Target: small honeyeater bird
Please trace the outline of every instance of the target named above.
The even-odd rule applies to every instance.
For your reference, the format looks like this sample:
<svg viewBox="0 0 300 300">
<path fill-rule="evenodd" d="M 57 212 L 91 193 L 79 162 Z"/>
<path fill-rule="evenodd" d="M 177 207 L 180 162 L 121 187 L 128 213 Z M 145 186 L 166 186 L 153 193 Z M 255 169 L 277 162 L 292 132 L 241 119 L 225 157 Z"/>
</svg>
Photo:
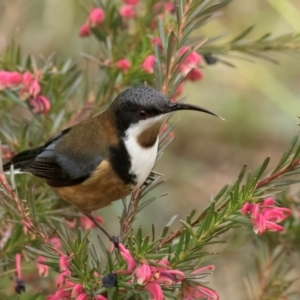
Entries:
<svg viewBox="0 0 300 300">
<path fill-rule="evenodd" d="M 181 110 L 194 110 L 217 116 L 217 115 L 201 107 L 183 103 L 173 103 L 164 95 L 152 87 L 144 86 L 137 86 L 126 90 L 117 97 L 106 111 L 86 121 L 64 130 L 53 137 L 42 146 L 35 149 L 23 151 L 12 158 L 12 160 L 4 165 L 4 172 L 9 172 L 12 164 L 15 173 L 30 173 L 44 180 L 62 199 L 75 205 L 84 214 L 89 218 L 112 240 L 112 238 L 98 221 L 92 216 L 92 212 L 108 205 L 113 201 L 126 197 L 140 187 L 147 179 L 155 163 L 158 151 L 159 131 L 166 118 L 166 114 Z"/>
</svg>

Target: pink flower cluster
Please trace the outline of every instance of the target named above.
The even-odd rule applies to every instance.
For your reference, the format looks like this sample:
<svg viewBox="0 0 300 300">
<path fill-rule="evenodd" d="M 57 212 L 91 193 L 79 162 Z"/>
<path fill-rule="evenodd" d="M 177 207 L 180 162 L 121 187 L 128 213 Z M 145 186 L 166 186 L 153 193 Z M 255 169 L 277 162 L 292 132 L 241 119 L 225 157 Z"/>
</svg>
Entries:
<svg viewBox="0 0 300 300">
<path fill-rule="evenodd" d="M 189 47 L 187 46 L 183 46 L 179 51 L 179 57 L 185 55 L 186 55 L 185 59 L 182 62 L 179 67 L 180 72 L 184 75 L 186 75 L 186 79 L 188 80 L 195 81 L 202 79 L 203 75 L 199 67 L 202 60 L 200 55 L 195 51 L 193 51 L 187 55 L 186 54 L 188 50 L 189 52 Z M 144 71 L 148 73 L 154 73 L 155 57 L 154 55 L 150 55 L 145 58 L 145 59 L 142 65 Z M 159 38 L 155 37 L 151 39 L 151 44 L 154 46 L 156 43 L 161 50 L 162 48 L 162 44 Z"/>
<path fill-rule="evenodd" d="M 100 25 L 104 21 L 105 17 L 105 15 L 102 9 L 97 7 L 98 8 L 94 8 L 91 10 L 87 20 L 81 27 L 79 31 L 79 36 L 82 37 L 86 37 L 90 35 L 91 33 L 90 27 L 91 28 L 96 27 Z"/>
<path fill-rule="evenodd" d="M 27 100 L 32 109 L 33 113 L 41 114 L 45 114 L 49 112 L 51 106 L 49 100 L 45 96 L 41 95 L 41 89 L 40 85 L 39 80 L 42 75 L 40 71 L 39 71 L 32 75 L 28 70 L 23 74 L 18 72 L 0 71 L 0 90 L 3 89 L 20 88 L 19 93 L 19 98 L 22 100 Z"/>
<path fill-rule="evenodd" d="M 127 265 L 127 270 L 122 270 L 115 273 L 120 274 L 132 274 L 136 283 L 144 288 L 150 295 L 150 299 L 159 300 L 163 300 L 164 298 L 161 285 L 167 288 L 174 284 L 182 283 L 185 278 L 185 274 L 178 270 L 171 269 L 169 261 L 165 260 L 161 260 L 156 263 L 155 266 L 151 265 L 146 261 L 141 264 L 138 264 L 127 249 L 120 243 L 118 247 L 121 255 L 124 259 Z M 197 299 L 201 296 L 208 296 L 208 299 L 220 299 L 217 293 L 201 285 L 193 287 L 186 283 L 183 284 L 183 291 L 184 299 L 188 300 Z M 195 275 L 207 269 L 213 270 L 214 266 L 207 266 L 191 273 Z"/>
<path fill-rule="evenodd" d="M 179 67 L 179 70 L 181 74 L 185 75 L 185 80 L 196 81 L 201 80 L 203 76 L 202 72 L 199 67 L 201 63 L 202 59 L 200 55 L 195 51 L 190 52 L 192 53 L 187 54 L 190 48 L 187 46 L 185 46 L 180 49 L 178 53 L 179 57 L 184 55 L 186 56 L 181 63 Z M 147 73 L 154 73 L 155 59 L 155 55 L 148 55 L 144 60 L 142 64 L 142 69 Z M 162 43 L 158 37 L 154 37 L 150 40 L 153 47 L 157 44 L 160 50 L 162 50 Z M 177 91 L 175 92 L 174 99 L 182 93 L 183 87 L 182 82 L 178 87 Z"/>
<path fill-rule="evenodd" d="M 71 276 L 70 264 L 71 266 L 72 255 L 68 256 L 64 255 L 61 251 L 61 244 L 59 238 L 53 237 L 50 241 L 53 245 L 56 250 L 61 253 L 59 263 L 60 271 L 62 271 L 58 275 L 56 279 L 56 283 L 58 290 L 54 294 L 47 297 L 47 300 L 59 300 L 66 299 L 86 300 L 91 299 L 86 293 L 82 285 L 74 283 L 67 278 Z M 41 276 L 48 276 L 48 266 L 42 265 L 44 264 L 39 264 L 39 260 L 41 263 L 47 259 L 41 256 L 38 258 L 37 265 L 38 269 Z M 96 298 L 91 298 L 94 300 L 107 300 L 107 298 L 99 294 Z M 99 275 L 95 273 L 95 277 Z M 88 226 L 90 225 L 84 223 Z"/>
<path fill-rule="evenodd" d="M 253 225 L 253 229 L 256 234 L 264 234 L 267 230 L 272 231 L 283 231 L 284 229 L 283 227 L 277 224 L 277 223 L 282 221 L 287 218 L 291 216 L 291 210 L 287 208 L 281 207 L 276 207 L 275 202 L 273 198 L 269 197 L 264 200 L 263 202 L 259 203 L 254 203 L 246 202 L 241 209 L 241 213 L 250 217 L 250 221 Z"/>
<path fill-rule="evenodd" d="M 189 274 L 189 279 L 194 282 L 193 283 L 193 284 L 188 283 L 184 283 L 183 286 L 183 292 L 182 290 L 184 300 L 189 300 L 200 299 L 204 298 L 208 300 L 219 300 L 220 298 L 219 294 L 215 291 L 204 286 L 200 284 L 199 276 L 201 277 L 200 278 L 204 276 L 203 272 L 209 271 L 213 271 L 216 267 L 213 265 L 209 265 L 204 267 L 203 267 L 196 270 Z M 199 281 L 199 285 L 194 284 Z"/>
<path fill-rule="evenodd" d="M 196 51 L 192 51 L 191 53 L 186 56 L 186 57 L 180 65 L 180 72 L 185 75 L 186 75 L 186 79 L 193 81 L 201 80 L 203 76 L 201 71 L 199 68 L 199 66 L 201 62 L 201 57 Z M 181 48 L 179 52 L 179 56 L 183 56 L 184 55 L 189 51 L 189 46 L 185 46 Z"/>
<path fill-rule="evenodd" d="M 135 17 L 136 16 L 136 12 L 134 6 L 138 4 L 138 0 L 124 0 L 124 3 L 126 3 L 122 5 L 119 11 L 120 14 L 124 20 L 129 19 L 131 19 Z"/>
</svg>

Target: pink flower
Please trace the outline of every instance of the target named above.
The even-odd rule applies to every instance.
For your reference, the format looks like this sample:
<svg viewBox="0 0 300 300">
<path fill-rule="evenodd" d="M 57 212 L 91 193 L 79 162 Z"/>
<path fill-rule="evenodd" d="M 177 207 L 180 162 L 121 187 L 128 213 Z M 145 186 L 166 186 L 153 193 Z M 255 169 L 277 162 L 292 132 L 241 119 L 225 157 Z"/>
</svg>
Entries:
<svg viewBox="0 0 300 300">
<path fill-rule="evenodd" d="M 162 290 L 160 286 L 157 282 L 148 282 L 145 286 L 145 290 L 149 292 L 150 294 L 150 298 L 148 299 L 159 300 L 163 300 L 163 294 Z"/>
<path fill-rule="evenodd" d="M 158 273 L 156 276 L 157 276 L 156 282 L 163 283 L 165 287 L 169 287 L 171 285 L 175 283 L 181 282 L 185 277 L 185 274 L 179 270 L 165 269 L 165 270 L 160 272 L 158 277 Z"/>
<path fill-rule="evenodd" d="M 101 295 L 97 295 L 95 299 L 98 300 L 107 300 L 107 298 Z"/>
<path fill-rule="evenodd" d="M 46 300 L 55 300 L 70 299 L 71 295 L 71 292 L 70 291 L 66 291 L 62 289 L 59 289 L 56 293 L 47 297 Z"/>
<path fill-rule="evenodd" d="M 22 294 L 20 293 L 25 292 L 25 287 L 24 283 L 22 279 L 21 270 L 21 256 L 18 252 L 18 254 L 16 254 L 15 259 L 16 266 L 17 280 L 15 288 L 15 290 L 18 294 Z M 1 176 L 1 172 L 0 174 Z"/>
<path fill-rule="evenodd" d="M 86 37 L 90 35 L 91 33 L 91 31 L 89 25 L 86 23 L 84 24 L 80 27 L 79 34 L 80 37 Z"/>
<path fill-rule="evenodd" d="M 252 224 L 254 225 L 253 229 L 256 234 L 261 234 L 265 233 L 266 229 L 266 221 L 263 215 L 259 213 L 255 219 L 251 219 Z"/>
<path fill-rule="evenodd" d="M 102 9 L 100 8 L 95 8 L 91 10 L 88 19 L 88 21 L 91 27 L 94 27 L 100 24 L 104 21 L 105 15 Z"/>
<path fill-rule="evenodd" d="M 184 300 L 187 300 L 200 299 L 204 298 L 208 300 L 219 300 L 220 298 L 219 294 L 215 291 L 208 288 L 204 286 L 200 285 L 199 286 L 185 285 L 184 288 L 183 292 Z"/>
<path fill-rule="evenodd" d="M 56 283 L 57 287 L 61 287 L 64 286 L 69 280 L 64 276 L 71 276 L 71 272 L 70 270 L 66 270 L 64 271 L 57 276 Z"/>
<path fill-rule="evenodd" d="M 119 60 L 115 63 L 115 64 L 117 68 L 123 70 L 121 71 L 127 72 L 128 70 L 131 66 L 130 60 L 129 62 L 127 59 L 121 59 Z"/>
<path fill-rule="evenodd" d="M 33 77 L 31 73 L 27 71 L 23 75 L 23 88 L 19 91 L 19 95 L 20 99 L 24 100 L 28 98 L 28 97 L 35 98 L 39 97 L 40 91 L 41 93 L 41 88 L 39 82 L 37 78 L 38 78 L 41 76 L 40 72 L 35 74 L 35 76 L 36 78 Z M 49 102 L 48 99 L 47 102 Z"/>
<path fill-rule="evenodd" d="M 134 5 L 138 4 L 138 0 L 124 0 L 125 4 L 132 5 Z"/>
<path fill-rule="evenodd" d="M 197 68 L 195 69 L 193 69 L 187 74 L 186 79 L 193 81 L 197 81 L 202 79 L 203 78 L 203 74 L 201 70 Z"/>
<path fill-rule="evenodd" d="M 23 75 L 23 84 L 27 87 L 29 87 L 31 84 L 33 80 L 33 78 L 32 74 L 28 71 L 26 71 Z"/>
<path fill-rule="evenodd" d="M 47 277 L 48 275 L 49 269 L 48 265 L 41 264 L 40 262 L 44 262 L 47 261 L 45 257 L 43 256 L 39 256 L 36 262 L 36 267 L 38 268 L 39 276 L 43 277 Z"/>
<path fill-rule="evenodd" d="M 207 270 L 211 271 L 215 270 L 215 266 L 213 265 L 207 265 L 207 266 L 197 269 L 192 272 L 192 274 L 198 274 L 204 272 L 202 271 L 207 271 Z"/>
<path fill-rule="evenodd" d="M 184 74 L 185 75 L 192 71 L 193 69 L 197 68 L 201 61 L 201 57 L 197 52 L 193 51 L 191 53 L 186 56 L 186 57 L 182 62 L 180 66 L 180 72 Z M 190 48 L 187 46 L 185 46 L 181 48 L 179 52 L 179 56 L 183 56 Z M 192 75 L 192 78 L 197 78 L 197 80 L 200 76 L 199 71 Z M 200 80 L 202 78 L 202 74 L 201 73 L 201 77 Z"/>
<path fill-rule="evenodd" d="M 281 207 L 275 207 L 275 202 L 273 198 L 268 198 L 263 201 L 264 202 L 251 204 L 252 203 L 247 202 L 242 206 L 241 213 L 244 215 L 248 215 L 250 218 L 250 222 L 254 225 L 253 229 L 256 234 L 263 234 L 266 230 L 273 231 L 282 231 L 285 229 L 277 223 L 291 216 L 291 210 L 287 208 Z"/>
<path fill-rule="evenodd" d="M 17 277 L 18 280 L 22 280 L 21 269 L 21 254 L 17 253 L 15 256 L 16 269 Z"/>
<path fill-rule="evenodd" d="M 40 85 L 38 81 L 39 80 L 34 79 L 31 83 L 28 88 L 29 95 L 35 97 L 40 93 L 41 89 Z"/>
<path fill-rule="evenodd" d="M 22 82 L 22 76 L 21 74 L 17 72 L 1 71 L 0 72 L 0 89 L 2 89 L 14 87 L 21 84 Z"/>
<path fill-rule="evenodd" d="M 118 246 L 121 256 L 123 257 L 127 265 L 127 271 L 130 275 L 135 269 L 137 264 L 136 263 L 134 259 L 131 255 L 128 249 L 126 249 L 122 243 L 119 243 Z"/>
<path fill-rule="evenodd" d="M 154 55 L 150 55 L 146 57 L 144 61 L 142 66 L 144 71 L 148 73 L 153 73 L 154 71 L 155 60 L 155 56 Z"/>
<path fill-rule="evenodd" d="M 241 210 L 241 214 L 244 215 L 248 214 L 250 212 L 251 208 L 251 203 L 247 202 L 243 205 L 243 206 Z"/>
<path fill-rule="evenodd" d="M 71 298 L 76 298 L 81 294 L 84 292 L 83 286 L 80 284 L 76 284 L 73 288 L 71 294 Z"/>
<path fill-rule="evenodd" d="M 269 197 L 265 199 L 262 203 L 263 206 L 274 206 L 275 202 L 273 198 L 271 197 Z"/>
<path fill-rule="evenodd" d="M 151 270 L 148 264 L 143 264 L 137 268 L 135 272 L 136 281 L 139 285 L 143 285 L 147 283 L 149 281 L 151 274 Z"/>
<path fill-rule="evenodd" d="M 38 96 L 34 98 L 30 98 L 28 102 L 32 108 L 32 112 L 38 114 L 47 114 L 49 111 L 51 106 L 49 101 L 46 97 L 42 95 L 38 95 Z"/>
<path fill-rule="evenodd" d="M 201 57 L 196 51 L 192 51 L 191 53 L 187 55 L 188 56 L 184 59 L 183 63 L 187 64 L 191 64 L 195 66 L 197 66 L 201 61 Z M 185 54 L 190 48 L 189 46 L 183 46 L 179 51 L 179 55 L 181 56 Z"/>
<path fill-rule="evenodd" d="M 174 12 L 175 8 L 175 7 L 174 3 L 173 3 L 169 1 L 168 1 L 166 2 L 165 3 L 165 10 L 169 13 L 170 13 Z"/>
<path fill-rule="evenodd" d="M 88 298 L 86 294 L 84 293 L 80 294 L 76 299 L 77 300 L 88 300 Z"/>
<path fill-rule="evenodd" d="M 65 271 L 65 270 L 69 269 L 70 265 L 70 263 L 67 256 L 63 255 L 60 258 L 59 262 L 59 266 L 61 271 Z"/>
<path fill-rule="evenodd" d="M 81 216 L 79 219 L 79 223 L 80 227 L 86 230 L 93 228 L 97 227 L 96 226 L 89 218 L 85 216 Z M 104 219 L 100 216 L 95 216 L 95 218 L 100 224 L 104 224 Z"/>
<path fill-rule="evenodd" d="M 133 7 L 134 6 L 128 5 L 124 5 L 120 8 L 119 12 L 121 16 L 125 19 L 127 19 L 134 18 L 135 16 L 135 11 Z"/>
</svg>

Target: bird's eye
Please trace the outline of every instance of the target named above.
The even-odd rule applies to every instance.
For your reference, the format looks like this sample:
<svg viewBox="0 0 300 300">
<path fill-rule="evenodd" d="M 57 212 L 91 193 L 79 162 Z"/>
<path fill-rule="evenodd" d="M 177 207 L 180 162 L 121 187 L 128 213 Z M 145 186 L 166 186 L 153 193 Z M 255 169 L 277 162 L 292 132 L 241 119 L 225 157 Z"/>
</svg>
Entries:
<svg viewBox="0 0 300 300">
<path fill-rule="evenodd" d="M 141 110 L 137 110 L 139 111 L 137 112 L 139 117 L 142 119 L 148 118 L 147 117 L 148 115 L 146 111 L 142 109 L 139 109 Z"/>
</svg>

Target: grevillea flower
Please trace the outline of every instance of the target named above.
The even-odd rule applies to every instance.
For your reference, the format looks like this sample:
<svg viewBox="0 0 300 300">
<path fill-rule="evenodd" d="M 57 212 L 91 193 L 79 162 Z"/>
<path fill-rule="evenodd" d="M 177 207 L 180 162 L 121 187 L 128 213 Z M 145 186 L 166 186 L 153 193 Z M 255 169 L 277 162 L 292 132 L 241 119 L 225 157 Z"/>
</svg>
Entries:
<svg viewBox="0 0 300 300">
<path fill-rule="evenodd" d="M 16 270 L 17 275 L 17 279 L 22 280 L 21 269 L 21 256 L 18 252 L 15 256 Z"/>
<path fill-rule="evenodd" d="M 206 287 L 201 285 L 197 286 L 191 285 L 186 284 L 185 286 L 184 284 L 183 294 L 184 300 L 188 300 L 201 299 L 206 298 L 204 299 L 211 300 L 219 300 L 220 298 L 219 294 L 217 292 Z"/>
<path fill-rule="evenodd" d="M 20 85 L 22 82 L 22 76 L 21 74 L 17 72 L 1 71 L 0 72 L 0 89 L 11 88 Z"/>
<path fill-rule="evenodd" d="M 166 2 L 165 3 L 165 10 L 169 13 L 170 13 L 174 12 L 175 8 L 175 4 L 172 2 L 168 1 Z"/>
<path fill-rule="evenodd" d="M 137 264 L 134 259 L 131 255 L 128 249 L 126 249 L 122 243 L 119 243 L 118 246 L 121 255 L 124 259 L 127 265 L 127 272 L 130 274 L 134 271 L 137 265 Z"/>
<path fill-rule="evenodd" d="M 273 198 L 269 197 L 264 200 L 263 202 L 259 203 L 254 203 L 254 204 L 247 202 L 242 206 L 241 213 L 250 217 L 250 221 L 253 225 L 253 229 L 256 234 L 263 234 L 266 230 L 273 231 L 283 231 L 284 229 L 282 226 L 277 224 L 279 222 L 291 216 L 291 210 L 287 208 L 281 207 L 276 207 L 275 202 Z"/>
<path fill-rule="evenodd" d="M 57 276 L 56 282 L 56 286 L 59 287 L 63 287 L 69 280 L 65 277 L 67 276 L 71 276 L 71 272 L 70 270 L 66 270 L 62 272 Z"/>
<path fill-rule="evenodd" d="M 187 55 L 187 56 L 183 61 L 182 63 L 186 65 L 192 65 L 190 66 L 194 67 L 198 66 L 201 61 L 201 57 L 196 51 L 192 51 L 191 53 Z M 189 46 L 183 46 L 179 51 L 179 55 L 181 56 L 185 54 L 190 48 Z"/>
<path fill-rule="evenodd" d="M 207 265 L 209 266 L 202 267 L 195 270 L 188 276 L 192 280 L 191 284 L 189 281 L 183 283 L 182 287 L 183 299 L 186 300 L 202 299 L 203 298 L 210 300 L 217 300 L 220 298 L 218 293 L 215 291 L 203 285 L 203 284 L 199 278 L 199 273 L 201 278 L 205 276 L 205 275 L 206 274 L 202 272 L 210 271 L 214 271 L 215 267 L 214 265 Z"/>
<path fill-rule="evenodd" d="M 47 277 L 48 276 L 49 268 L 48 266 L 40 263 L 41 262 L 43 262 L 47 261 L 45 257 L 43 256 L 39 256 L 36 262 L 36 266 L 38 270 L 39 276 L 43 277 Z"/>
<path fill-rule="evenodd" d="M 115 66 L 119 69 L 120 69 L 125 72 L 129 71 L 128 70 L 131 66 L 131 64 L 129 60 L 125 59 L 122 59 L 118 60 L 115 64 Z"/>
<path fill-rule="evenodd" d="M 28 101 L 29 104 L 32 108 L 32 112 L 38 114 L 47 114 L 49 111 L 51 107 L 49 100 L 44 96 L 43 95 L 39 95 L 34 98 L 30 98 Z"/>
<path fill-rule="evenodd" d="M 203 78 L 203 74 L 201 70 L 197 68 L 190 70 L 186 77 L 186 79 L 193 81 L 197 81 L 202 79 Z"/>
<path fill-rule="evenodd" d="M 154 71 L 155 60 L 155 56 L 154 55 L 150 55 L 146 57 L 143 63 L 142 67 L 145 72 L 149 73 L 153 73 Z"/>
<path fill-rule="evenodd" d="M 56 293 L 47 297 L 46 300 L 55 300 L 70 299 L 71 295 L 71 291 L 66 291 L 63 289 L 59 289 Z"/>
<path fill-rule="evenodd" d="M 107 298 L 101 295 L 97 295 L 95 299 L 98 300 L 107 300 Z"/>
<path fill-rule="evenodd" d="M 63 255 L 60 258 L 59 262 L 59 266 L 61 271 L 67 271 L 65 270 L 69 269 L 70 265 L 70 263 L 67 256 Z"/>
<path fill-rule="evenodd" d="M 34 97 L 38 97 L 36 96 L 41 92 L 41 88 L 39 83 L 38 80 L 34 79 L 31 83 L 27 88 L 28 88 L 28 92 L 30 96 Z"/>
<path fill-rule="evenodd" d="M 196 68 L 199 66 L 199 65 L 201 61 L 201 57 L 197 52 L 193 51 L 187 55 L 180 65 L 180 72 L 185 75 L 187 75 L 187 79 L 194 81 L 199 80 L 202 78 L 202 74 L 200 70 Z M 189 49 L 189 46 L 185 46 L 180 49 L 179 54 L 181 56 L 185 55 Z"/>
<path fill-rule="evenodd" d="M 102 9 L 100 8 L 95 8 L 91 10 L 88 18 L 88 22 L 92 28 L 100 24 L 104 21 L 105 15 Z"/>
<path fill-rule="evenodd" d="M 120 8 L 119 12 L 121 16 L 125 19 L 130 19 L 135 17 L 135 11 L 133 7 L 134 6 L 128 5 L 124 5 Z"/>
<path fill-rule="evenodd" d="M 86 23 L 84 24 L 80 27 L 79 34 L 80 37 L 86 37 L 90 35 L 91 33 L 91 31 L 89 25 Z"/>
<path fill-rule="evenodd" d="M 81 216 L 79 219 L 79 223 L 80 227 L 86 230 L 93 228 L 97 227 L 96 226 L 95 223 L 91 221 L 88 217 L 84 216 Z M 100 216 L 95 216 L 95 218 L 100 224 L 104 224 L 104 219 Z"/>
<path fill-rule="evenodd" d="M 76 284 L 73 288 L 71 294 L 71 298 L 73 298 L 77 299 L 78 296 L 84 292 L 83 286 L 80 284 Z"/>
<path fill-rule="evenodd" d="M 135 273 L 136 281 L 139 285 L 143 285 L 147 283 L 149 280 L 151 276 L 151 270 L 148 264 L 143 264 L 137 268 L 136 269 Z"/>
<path fill-rule="evenodd" d="M 150 282 L 146 284 L 144 288 L 146 288 L 144 289 L 150 293 L 150 298 L 148 299 L 157 300 L 163 300 L 163 294 L 162 290 L 160 286 L 157 282 Z"/>
<path fill-rule="evenodd" d="M 25 292 L 25 287 L 24 283 L 22 279 L 21 268 L 21 256 L 18 252 L 15 257 L 16 268 L 17 278 L 17 284 L 15 288 L 15 290 L 18 294 L 22 294 L 20 293 Z"/>
<path fill-rule="evenodd" d="M 84 293 L 80 294 L 76 299 L 77 300 L 88 300 L 88 296 Z"/>
</svg>

